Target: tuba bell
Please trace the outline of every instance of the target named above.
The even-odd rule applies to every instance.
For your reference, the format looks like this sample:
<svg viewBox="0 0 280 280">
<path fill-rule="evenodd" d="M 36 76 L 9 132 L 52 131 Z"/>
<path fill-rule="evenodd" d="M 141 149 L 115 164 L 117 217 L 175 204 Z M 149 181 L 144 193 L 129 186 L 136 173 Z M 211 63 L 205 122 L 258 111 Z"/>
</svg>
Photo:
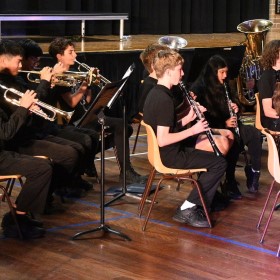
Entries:
<svg viewBox="0 0 280 280">
<path fill-rule="evenodd" d="M 159 44 L 162 45 L 169 47 L 171 49 L 178 50 L 184 48 L 187 44 L 187 40 L 184 39 L 184 38 L 176 36 L 162 36 L 164 37 L 160 37 L 158 41 Z"/>
<path fill-rule="evenodd" d="M 252 20 L 244 21 L 237 26 L 237 30 L 245 34 L 246 39 L 243 43 L 246 47 L 245 54 L 240 68 L 239 75 L 237 79 L 237 83 L 238 95 L 240 102 L 245 105 L 250 106 L 255 105 L 255 93 L 258 91 L 256 85 L 256 81 L 260 78 L 262 71 L 260 61 L 267 33 L 271 28 L 274 22 L 264 19 L 254 19 Z"/>
</svg>

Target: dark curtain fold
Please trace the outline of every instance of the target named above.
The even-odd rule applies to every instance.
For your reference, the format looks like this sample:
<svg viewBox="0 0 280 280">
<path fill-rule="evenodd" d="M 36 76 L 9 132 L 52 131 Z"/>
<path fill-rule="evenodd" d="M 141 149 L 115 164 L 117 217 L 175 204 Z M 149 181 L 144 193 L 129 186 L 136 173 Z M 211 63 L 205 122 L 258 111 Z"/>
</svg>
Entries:
<svg viewBox="0 0 280 280">
<path fill-rule="evenodd" d="M 68 0 L 50 0 L 46 1 L 32 0 L 2 0 L 0 4 L 1 13 L 113 13 L 129 13 L 129 20 L 125 22 L 125 34 L 177 34 L 200 33 L 218 33 L 237 32 L 236 28 L 238 24 L 246 20 L 262 18 L 269 19 L 269 0 L 174 0 Z M 58 22 L 2 22 L 4 35 L 17 35 L 22 34 L 35 35 L 39 34 L 52 36 L 75 35 L 80 35 L 80 22 L 76 21 Z M 92 22 L 88 21 L 86 25 L 86 34 L 91 35 L 115 35 L 119 33 L 119 21 L 98 21 Z"/>
</svg>

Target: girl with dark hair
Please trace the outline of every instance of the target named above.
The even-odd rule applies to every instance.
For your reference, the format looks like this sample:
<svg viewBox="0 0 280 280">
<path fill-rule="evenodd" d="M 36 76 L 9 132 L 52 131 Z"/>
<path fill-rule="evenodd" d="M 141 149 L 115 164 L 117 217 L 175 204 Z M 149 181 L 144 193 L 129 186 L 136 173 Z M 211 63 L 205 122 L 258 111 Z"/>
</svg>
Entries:
<svg viewBox="0 0 280 280">
<path fill-rule="evenodd" d="M 259 180 L 261 165 L 262 137 L 260 132 L 253 126 L 243 124 L 238 120 L 239 108 L 239 102 L 235 95 L 231 93 L 228 87 L 227 82 L 228 65 L 224 58 L 218 55 L 213 55 L 208 61 L 204 67 L 196 81 L 192 85 L 191 90 L 196 96 L 196 100 L 208 110 L 204 113 L 210 127 L 225 128 L 229 129 L 235 134 L 235 140 L 229 152 L 226 156 L 228 166 L 226 172 L 226 177 L 222 189 L 225 194 L 234 199 L 238 199 L 242 197 L 238 187 L 238 183 L 235 178 L 235 169 L 237 161 L 239 157 L 239 153 L 244 150 L 244 146 L 247 146 L 250 159 L 246 165 L 245 170 L 247 181 L 247 187 L 250 192 L 254 193 L 258 191 L 259 185 Z"/>
</svg>

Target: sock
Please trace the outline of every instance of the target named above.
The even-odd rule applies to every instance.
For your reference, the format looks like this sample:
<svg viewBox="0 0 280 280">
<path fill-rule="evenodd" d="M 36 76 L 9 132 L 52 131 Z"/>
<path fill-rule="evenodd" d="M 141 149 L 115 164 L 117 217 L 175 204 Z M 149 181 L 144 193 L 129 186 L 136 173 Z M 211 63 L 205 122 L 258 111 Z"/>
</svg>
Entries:
<svg viewBox="0 0 280 280">
<path fill-rule="evenodd" d="M 191 208 L 197 205 L 190 202 L 188 200 L 184 200 L 186 201 L 181 205 L 180 209 L 183 210 L 188 209 L 186 208 Z"/>
</svg>

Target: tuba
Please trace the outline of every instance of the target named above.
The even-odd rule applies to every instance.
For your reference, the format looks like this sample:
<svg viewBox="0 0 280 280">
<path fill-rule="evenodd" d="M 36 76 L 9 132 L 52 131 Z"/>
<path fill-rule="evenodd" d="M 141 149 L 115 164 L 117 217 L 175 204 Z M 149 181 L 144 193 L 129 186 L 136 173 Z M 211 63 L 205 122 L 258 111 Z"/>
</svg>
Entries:
<svg viewBox="0 0 280 280">
<path fill-rule="evenodd" d="M 165 37 L 160 37 L 158 41 L 159 44 L 162 45 L 169 47 L 171 49 L 178 50 L 184 48 L 187 44 L 187 40 L 184 39 L 184 38 L 176 36 L 163 36 Z"/>
<path fill-rule="evenodd" d="M 237 26 L 237 30 L 245 34 L 246 38 L 245 42 L 243 43 L 246 47 L 245 54 L 239 71 L 239 75 L 237 79 L 237 83 L 238 95 L 240 102 L 245 105 L 250 106 L 255 105 L 255 94 L 257 91 L 256 85 L 256 81 L 260 78 L 262 71 L 260 61 L 267 33 L 271 28 L 274 22 L 264 19 L 254 19 L 252 20 L 244 21 Z"/>
</svg>

